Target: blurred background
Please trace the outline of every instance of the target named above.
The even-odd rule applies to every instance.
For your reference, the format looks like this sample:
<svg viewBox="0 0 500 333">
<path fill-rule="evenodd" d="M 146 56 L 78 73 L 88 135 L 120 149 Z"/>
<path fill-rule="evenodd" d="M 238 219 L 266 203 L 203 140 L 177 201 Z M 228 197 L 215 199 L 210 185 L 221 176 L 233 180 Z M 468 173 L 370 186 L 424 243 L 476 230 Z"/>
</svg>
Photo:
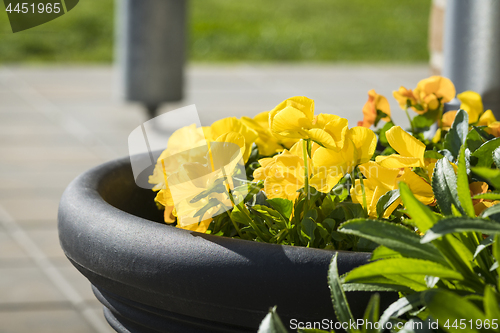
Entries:
<svg viewBox="0 0 500 333">
<path fill-rule="evenodd" d="M 2 5 L 0 15 L 0 333 L 111 332 L 102 314 L 102 307 L 92 294 L 89 282 L 71 266 L 59 245 L 57 229 L 57 206 L 62 193 L 71 180 L 81 173 L 98 164 L 127 155 L 127 138 L 130 133 L 148 119 L 143 103 L 127 103 L 116 94 L 122 81 L 115 60 L 115 36 L 125 31 L 115 31 L 115 3 L 111 0 L 81 0 L 73 10 L 55 20 L 28 30 L 13 34 Z M 406 125 L 406 117 L 390 95 L 402 85 L 410 89 L 431 73 L 430 59 L 439 64 L 440 42 L 429 52 L 431 11 L 434 5 L 435 27 L 443 21 L 436 14 L 442 1 L 418 0 L 316 0 L 302 1 L 264 0 L 242 1 L 216 0 L 190 0 L 187 12 L 187 61 L 183 99 L 160 105 L 159 113 L 196 103 L 203 126 L 226 116 L 250 116 L 271 109 L 283 100 L 294 95 L 305 95 L 315 100 L 317 112 L 331 112 L 347 118 L 351 127 L 362 119 L 362 109 L 371 88 L 388 97 L 396 124 Z M 434 36 L 439 39 L 439 28 Z"/>
<path fill-rule="evenodd" d="M 191 0 L 188 4 L 188 58 L 190 62 L 216 63 L 227 62 L 280 62 L 284 61 L 317 62 L 422 63 L 428 61 L 428 28 L 431 0 L 375 0 L 371 1 L 355 0 L 268 1 L 262 0 L 236 2 L 225 0 Z M 0 15 L 0 63 L 5 64 L 110 64 L 113 59 L 114 0 L 81 0 L 78 9 L 53 21 L 21 33 L 12 34 L 6 14 Z"/>
</svg>

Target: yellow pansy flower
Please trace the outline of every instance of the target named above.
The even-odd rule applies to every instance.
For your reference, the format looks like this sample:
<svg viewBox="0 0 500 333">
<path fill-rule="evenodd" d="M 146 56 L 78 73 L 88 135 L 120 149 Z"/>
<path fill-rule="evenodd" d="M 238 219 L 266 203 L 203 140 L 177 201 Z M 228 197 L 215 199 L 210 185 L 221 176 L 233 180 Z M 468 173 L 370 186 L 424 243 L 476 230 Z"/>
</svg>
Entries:
<svg viewBox="0 0 500 333">
<path fill-rule="evenodd" d="M 332 149 L 343 149 L 345 138 L 348 131 L 348 120 L 335 115 L 327 114 L 320 114 L 314 118 L 312 129 L 304 131 L 307 133 L 307 137 L 312 140 L 320 143 L 327 148 Z"/>
<path fill-rule="evenodd" d="M 306 97 L 301 96 L 297 96 L 288 99 L 282 102 L 271 111 L 269 115 L 269 127 L 274 135 L 278 135 L 278 138 L 282 137 L 296 139 L 308 138 L 307 130 L 312 128 L 314 117 L 314 101 Z"/>
<path fill-rule="evenodd" d="M 241 120 L 244 124 L 258 133 L 258 137 L 255 141 L 261 155 L 267 156 L 271 156 L 278 152 L 282 152 L 284 148 L 280 141 L 277 137 L 273 135 L 268 126 L 269 111 L 265 112 L 262 112 L 252 119 L 248 117 L 242 117 Z M 291 144 L 295 143 L 295 139 Z"/>
<path fill-rule="evenodd" d="M 368 128 L 375 124 L 376 119 L 377 115 L 377 110 L 379 110 L 388 116 L 381 119 L 387 122 L 390 121 L 391 112 L 390 111 L 390 106 L 388 100 L 384 96 L 377 94 L 373 89 L 368 92 L 369 97 L 362 110 L 364 116 L 363 121 L 358 121 L 358 126 L 362 126 Z"/>
<path fill-rule="evenodd" d="M 398 183 L 402 181 L 408 185 L 412 192 L 419 201 L 427 205 L 433 204 L 435 200 L 431 185 L 409 168 L 399 169 L 390 169 L 386 168 L 372 161 L 359 165 L 360 170 L 366 178 L 363 181 L 368 208 L 367 209 L 369 216 L 373 218 L 377 217 L 376 206 L 380 197 L 390 191 L 398 188 Z M 363 204 L 363 195 L 361 185 L 361 181 L 357 179 L 353 188 L 351 188 L 351 196 L 354 202 Z M 383 217 L 388 218 L 401 202 L 401 198 L 398 198 L 384 213 Z"/>
<path fill-rule="evenodd" d="M 213 123 L 210 127 L 211 140 L 221 142 L 220 137 L 230 132 L 238 133 L 243 137 L 244 141 L 244 145 L 243 158 L 246 163 L 251 153 L 251 149 L 252 145 L 258 137 L 258 133 L 253 129 L 244 124 L 243 122 L 235 117 L 229 117 L 217 121 Z"/>
<path fill-rule="evenodd" d="M 363 180 L 364 190 L 366 198 L 368 215 L 373 218 L 377 217 L 376 205 L 381 196 L 396 188 L 396 180 L 401 170 L 389 169 L 385 168 L 370 160 L 369 162 L 359 165 L 360 172 L 367 178 Z M 363 205 L 363 190 L 360 179 L 356 179 L 354 185 L 351 189 L 351 195 L 353 202 Z M 400 203 L 402 199 L 397 199 L 384 213 L 385 218 L 389 217 Z"/>
<path fill-rule="evenodd" d="M 321 147 L 317 148 L 313 154 L 312 159 L 314 167 L 314 174 L 310 181 L 311 186 L 324 193 L 331 190 L 345 174 L 352 172 L 357 165 L 370 160 L 375 150 L 377 140 L 375 134 L 370 129 L 363 127 L 355 127 L 347 132 L 343 148 L 339 150 L 334 150 Z"/>
<path fill-rule="evenodd" d="M 254 171 L 254 180 L 264 180 L 264 190 L 268 198 L 282 198 L 294 201 L 299 195 L 298 189 L 299 190 L 304 187 L 304 181 L 305 171 L 303 158 L 299 155 L 298 149 L 294 149 L 292 147 L 291 151 L 285 150 L 281 153 L 271 158 L 266 158 L 259 160 L 261 167 Z M 295 145 L 300 145 L 303 143 L 300 142 Z M 311 170 L 312 166 L 308 169 Z"/>
<path fill-rule="evenodd" d="M 424 154 L 426 147 L 423 143 L 397 126 L 394 126 L 386 132 L 386 137 L 391 147 L 400 154 L 393 154 L 389 156 L 377 156 L 375 161 L 384 167 L 389 168 L 421 167 L 424 167 Z"/>
</svg>

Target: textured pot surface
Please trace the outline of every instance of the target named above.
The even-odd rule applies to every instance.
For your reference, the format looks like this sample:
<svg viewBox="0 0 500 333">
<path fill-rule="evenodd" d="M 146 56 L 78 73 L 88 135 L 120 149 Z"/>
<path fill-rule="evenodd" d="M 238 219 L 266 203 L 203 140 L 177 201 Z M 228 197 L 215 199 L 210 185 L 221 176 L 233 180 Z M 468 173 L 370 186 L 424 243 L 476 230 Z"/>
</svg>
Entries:
<svg viewBox="0 0 500 333">
<path fill-rule="evenodd" d="M 97 298 L 104 304 L 106 316 L 111 325 L 119 332 L 255 332 L 270 307 L 275 305 L 286 326 L 293 317 L 300 321 L 320 321 L 324 319 L 335 319 L 327 283 L 328 266 L 334 252 L 300 247 L 283 246 L 219 237 L 178 229 L 162 223 L 162 212 L 158 211 L 153 200 L 155 193 L 136 187 L 128 157 L 92 169 L 74 180 L 65 191 L 59 207 L 59 232 L 61 245 L 66 255 L 75 267 L 90 280 Z M 338 259 L 340 274 L 366 262 L 370 255 L 366 253 L 340 252 Z M 355 317 L 361 317 L 370 295 L 366 293 L 347 293 Z"/>
</svg>

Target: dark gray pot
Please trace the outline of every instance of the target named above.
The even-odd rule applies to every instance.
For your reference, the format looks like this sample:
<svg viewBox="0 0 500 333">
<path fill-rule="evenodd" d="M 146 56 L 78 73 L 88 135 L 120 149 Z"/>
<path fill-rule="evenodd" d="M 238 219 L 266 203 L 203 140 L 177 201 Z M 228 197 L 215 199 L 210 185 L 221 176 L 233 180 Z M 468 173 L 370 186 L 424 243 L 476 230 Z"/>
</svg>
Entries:
<svg viewBox="0 0 500 333">
<path fill-rule="evenodd" d="M 162 223 L 162 212 L 158 211 L 153 201 L 154 192 L 135 186 L 129 158 L 123 158 L 97 167 L 81 175 L 68 186 L 61 200 L 59 210 L 59 233 L 61 245 L 68 259 L 92 284 L 95 295 L 103 303 L 106 317 L 111 326 L 119 332 L 255 332 L 270 307 L 277 305 L 279 313 L 285 325 L 293 318 L 303 321 L 335 320 L 327 282 L 327 270 L 334 251 L 268 244 L 220 237 L 181 230 Z M 370 255 L 366 253 L 342 252 L 338 256 L 339 271 L 344 273 L 366 262 Z M 365 293 L 347 293 L 353 313 L 357 318 L 361 317 L 371 294 Z M 386 304 L 394 295 L 385 295 Z"/>
</svg>

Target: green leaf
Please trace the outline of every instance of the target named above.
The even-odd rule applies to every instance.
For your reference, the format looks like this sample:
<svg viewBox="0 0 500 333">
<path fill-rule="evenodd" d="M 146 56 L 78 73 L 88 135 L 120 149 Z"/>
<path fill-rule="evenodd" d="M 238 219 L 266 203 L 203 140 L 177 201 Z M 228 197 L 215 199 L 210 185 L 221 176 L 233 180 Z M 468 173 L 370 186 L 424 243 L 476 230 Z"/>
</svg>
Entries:
<svg viewBox="0 0 500 333">
<path fill-rule="evenodd" d="M 500 170 L 496 169 L 492 169 L 485 167 L 471 167 L 471 171 L 482 178 L 488 183 L 491 185 L 493 185 L 496 189 L 500 189 Z"/>
<path fill-rule="evenodd" d="M 493 153 L 500 145 L 500 138 L 495 138 L 495 139 L 488 141 L 482 145 L 475 151 L 471 155 L 471 162 L 477 167 L 485 167 L 489 168 L 494 164 L 493 157 Z"/>
<path fill-rule="evenodd" d="M 431 150 L 426 150 L 424 154 L 424 158 L 429 158 L 438 159 L 438 160 L 443 158 L 444 156 L 441 154 L 435 151 Z"/>
<path fill-rule="evenodd" d="M 260 324 L 258 331 L 258 333 L 288 333 L 288 331 L 285 327 L 281 320 L 276 311 L 276 306 L 274 306 L 269 312 Z"/>
<path fill-rule="evenodd" d="M 492 252 L 493 256 L 496 260 L 496 264 L 500 262 L 500 235 L 497 233 L 495 237 L 495 240 L 493 245 L 492 246 Z M 500 279 L 497 278 L 498 283 L 497 288 L 499 288 L 500 290 Z M 497 274 L 500 275 L 500 267 L 497 267 Z"/>
<path fill-rule="evenodd" d="M 317 218 L 317 211 L 315 210 L 309 210 L 304 216 L 301 222 L 302 229 L 301 227 L 302 235 L 310 242 L 308 243 L 313 243 L 315 239 L 315 237 L 314 232 L 317 226 L 315 221 Z"/>
<path fill-rule="evenodd" d="M 498 169 L 499 167 L 500 169 L 500 148 L 498 148 L 494 150 L 492 155 L 493 161 Z"/>
<path fill-rule="evenodd" d="M 400 253 L 391 249 L 388 248 L 382 245 L 381 245 L 375 249 L 372 253 L 371 261 L 390 258 L 402 257 Z"/>
<path fill-rule="evenodd" d="M 287 220 L 289 220 L 293 209 L 293 203 L 291 200 L 280 198 L 275 198 L 273 199 L 267 199 L 267 202 Z"/>
<path fill-rule="evenodd" d="M 451 206 L 453 203 L 462 213 L 462 209 L 457 192 L 457 178 L 454 169 L 450 163 L 445 157 L 436 163 L 432 179 L 432 187 L 439 207 L 444 215 L 454 215 Z"/>
<path fill-rule="evenodd" d="M 399 188 L 402 199 L 405 206 L 409 215 L 413 218 L 414 223 L 421 232 L 425 232 L 429 229 L 438 221 L 438 217 L 426 206 L 419 201 L 415 197 L 409 188 L 404 182 L 399 182 Z"/>
<path fill-rule="evenodd" d="M 231 213 L 231 219 L 236 222 L 241 223 L 245 225 L 249 225 L 253 222 L 251 218 L 250 219 L 248 210 L 245 205 L 241 204 L 239 204 L 234 207 Z"/>
<path fill-rule="evenodd" d="M 448 234 L 453 233 L 470 232 L 468 231 L 477 232 L 481 232 L 485 234 L 500 234 L 500 223 L 478 218 L 475 219 L 466 217 L 449 217 L 441 220 L 429 230 L 427 232 L 421 240 L 422 243 L 426 243 Z"/>
<path fill-rule="evenodd" d="M 339 276 L 337 265 L 337 259 L 338 253 L 335 253 L 330 264 L 328 275 L 328 281 L 331 293 L 332 302 L 338 321 L 343 322 L 347 322 L 354 321 L 354 318 L 352 314 L 343 289 L 341 283 Z"/>
<path fill-rule="evenodd" d="M 470 193 L 468 177 L 467 172 L 467 168 L 465 156 L 465 145 L 463 145 L 460 150 L 458 162 L 457 188 L 458 198 L 460 202 L 463 209 L 468 216 L 473 218 L 476 216 L 473 204 Z"/>
<path fill-rule="evenodd" d="M 364 219 L 358 219 L 345 222 L 340 227 L 339 231 L 356 236 L 363 237 L 400 253 L 405 257 L 430 260 L 447 266 L 449 265 L 434 245 L 430 244 L 426 248 L 420 243 L 421 237 L 405 227 L 392 223 L 376 220 Z"/>
<path fill-rule="evenodd" d="M 478 199 L 495 200 L 500 200 L 500 192 L 486 192 L 488 193 L 483 193 L 475 195 L 473 198 L 474 199 Z"/>
<path fill-rule="evenodd" d="M 419 133 L 427 130 L 436 122 L 438 117 L 440 114 L 439 108 L 435 110 L 431 110 L 424 113 L 425 114 L 415 116 L 412 120 L 413 126 L 419 129 Z"/>
<path fill-rule="evenodd" d="M 466 111 L 459 109 L 455 117 L 454 121 L 450 129 L 446 135 L 444 141 L 444 148 L 449 150 L 452 154 L 455 160 L 458 156 L 460 148 L 465 142 L 468 132 L 469 125 L 468 122 L 468 115 Z"/>
<path fill-rule="evenodd" d="M 493 218 L 493 216 L 500 213 L 500 205 L 498 204 L 496 204 L 492 206 L 487 208 L 482 212 L 480 216 L 484 218 L 488 217 L 492 217 Z M 498 215 L 497 218 L 494 218 L 496 220 L 498 219 Z"/>
<path fill-rule="evenodd" d="M 490 235 L 481 242 L 477 247 L 473 257 L 474 259 L 486 248 L 490 246 L 494 243 L 494 236 L 492 235 Z"/>
<path fill-rule="evenodd" d="M 490 285 L 486 285 L 483 300 L 484 304 L 483 305 L 485 311 L 486 317 L 490 318 L 491 319 L 499 319 L 500 317 L 500 298 L 498 294 L 494 289 L 494 287 Z"/>
<path fill-rule="evenodd" d="M 372 295 L 369 302 L 364 314 L 364 322 L 367 323 L 375 323 L 378 321 L 379 317 L 380 300 L 380 296 L 377 292 L 376 294 Z M 363 325 L 363 327 L 362 332 L 367 333 L 375 333 L 379 331 L 373 327 L 374 326 L 370 327 L 367 325 Z"/>
<path fill-rule="evenodd" d="M 478 319 L 483 323 L 486 318 L 484 314 L 472 303 L 457 295 L 452 292 L 441 289 L 432 289 L 423 293 L 422 300 L 429 310 L 431 316 L 440 323 L 441 329 L 448 319 L 449 321 L 449 328 L 445 329 L 449 332 L 464 332 L 463 328 L 460 328 L 460 325 L 456 328 L 452 326 L 453 322 L 463 320 L 467 321 L 472 320 L 474 324 Z M 468 325 L 466 332 L 479 332 L 474 325 Z"/>
<path fill-rule="evenodd" d="M 381 218 L 384 214 L 387 209 L 397 200 L 400 198 L 400 194 L 398 189 L 394 190 L 392 190 L 381 196 L 378 201 L 376 207 L 378 218 Z"/>
<path fill-rule="evenodd" d="M 380 131 L 379 138 L 380 143 L 384 146 L 388 148 L 389 144 L 386 137 L 386 132 L 395 125 L 394 124 L 391 120 L 384 125 Z"/>
<path fill-rule="evenodd" d="M 462 280 L 464 279 L 463 275 L 456 271 L 437 263 L 431 261 L 411 258 L 392 258 L 369 263 L 353 269 L 345 277 L 345 282 L 361 282 L 366 278 L 382 275 L 387 277 L 391 275 L 405 275 L 409 274 L 422 275 L 426 275 L 455 280 Z"/>
<path fill-rule="evenodd" d="M 380 319 L 379 324 L 380 327 L 384 327 L 389 320 L 394 317 L 399 317 L 404 314 L 422 305 L 421 293 L 415 293 L 401 298 L 393 303 L 388 307 L 386 309 L 383 313 Z"/>
<path fill-rule="evenodd" d="M 481 145 L 487 141 L 480 133 L 476 127 L 474 127 L 468 134 L 466 140 L 466 144 L 470 151 L 474 151 L 478 149 Z"/>
</svg>

